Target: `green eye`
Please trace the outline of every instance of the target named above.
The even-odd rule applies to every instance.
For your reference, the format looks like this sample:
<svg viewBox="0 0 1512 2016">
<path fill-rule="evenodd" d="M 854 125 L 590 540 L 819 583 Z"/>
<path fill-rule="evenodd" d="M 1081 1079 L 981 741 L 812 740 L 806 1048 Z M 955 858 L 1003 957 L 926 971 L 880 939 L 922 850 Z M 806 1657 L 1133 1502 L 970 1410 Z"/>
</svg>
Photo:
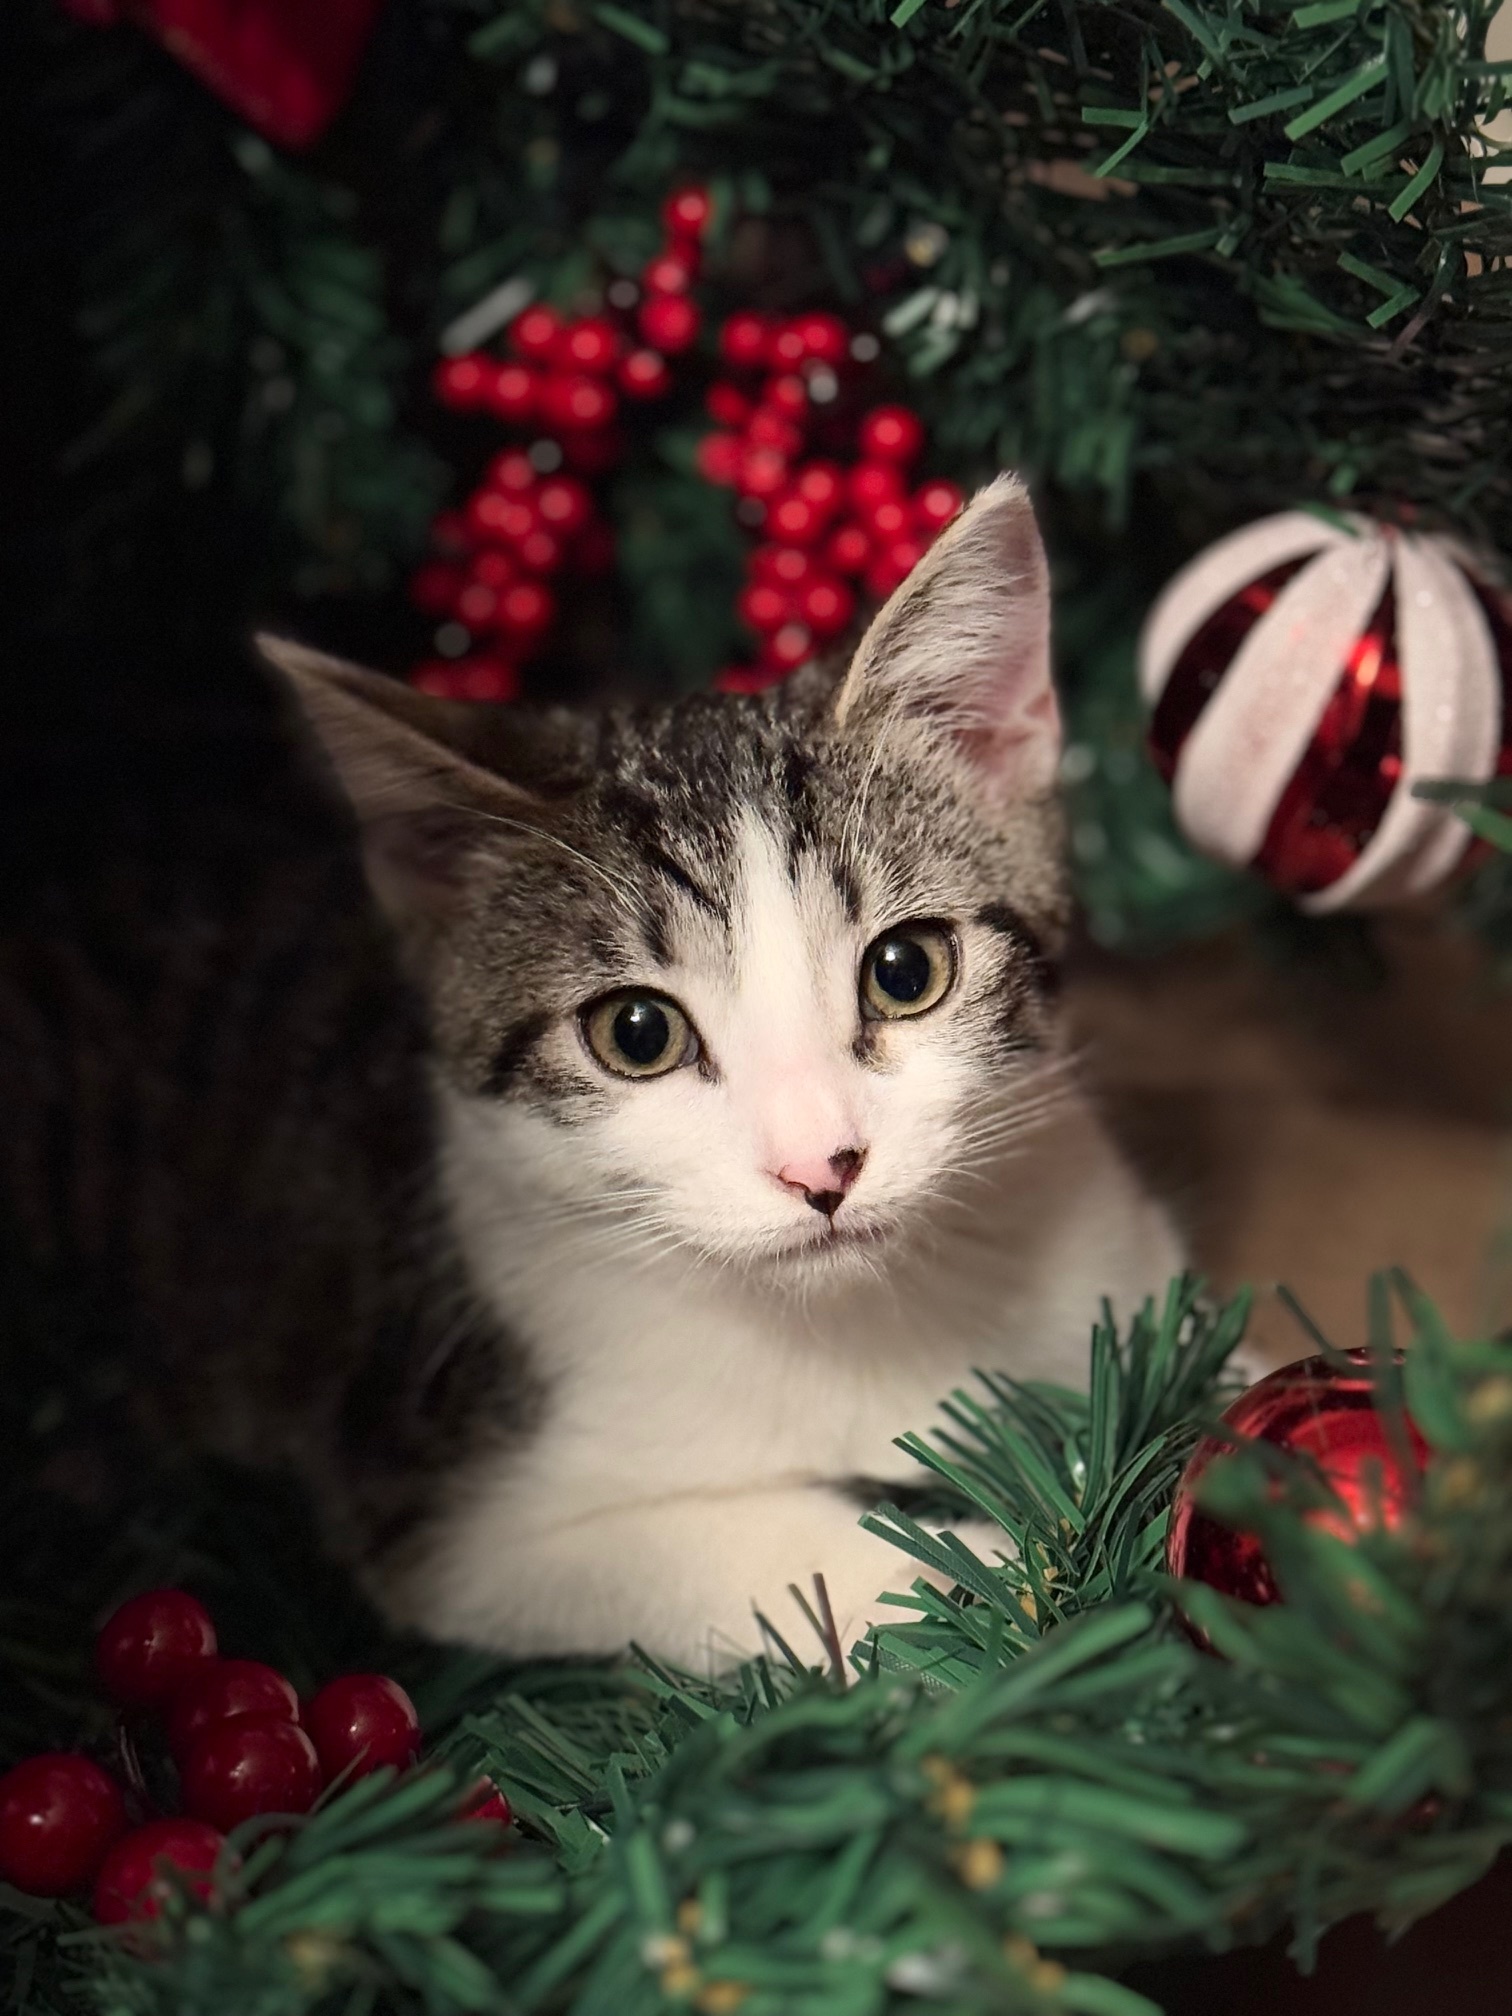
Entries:
<svg viewBox="0 0 1512 2016">
<path fill-rule="evenodd" d="M 872 1019 L 897 1019 L 923 1014 L 940 1002 L 955 979 L 956 959 L 953 935 L 942 926 L 926 923 L 911 923 L 898 926 L 874 940 L 864 956 L 861 977 L 861 1002 L 863 1014 Z"/>
<path fill-rule="evenodd" d="M 584 1010 L 583 1025 L 586 1041 L 597 1061 L 615 1075 L 645 1079 L 662 1075 L 692 1061 L 698 1052 L 697 1038 L 685 1014 L 671 998 L 653 993 L 628 993 L 611 995 Z"/>
</svg>

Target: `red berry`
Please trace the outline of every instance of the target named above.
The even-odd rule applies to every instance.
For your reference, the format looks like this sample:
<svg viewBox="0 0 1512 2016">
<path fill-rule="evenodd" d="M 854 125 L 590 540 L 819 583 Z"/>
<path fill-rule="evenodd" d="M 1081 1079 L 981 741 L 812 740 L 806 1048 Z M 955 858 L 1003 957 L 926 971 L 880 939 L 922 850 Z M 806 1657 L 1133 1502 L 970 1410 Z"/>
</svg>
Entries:
<svg viewBox="0 0 1512 2016">
<path fill-rule="evenodd" d="M 844 474 L 839 465 L 831 461 L 815 460 L 806 464 L 797 472 L 795 490 L 826 517 L 840 506 L 845 492 Z"/>
<path fill-rule="evenodd" d="M 715 690 L 726 694 L 747 695 L 763 692 L 781 683 L 783 672 L 770 664 L 755 665 L 739 665 L 726 667 L 717 674 L 712 683 Z"/>
<path fill-rule="evenodd" d="M 97 1672 L 109 1696 L 128 1707 L 151 1707 L 165 1702 L 216 1653 L 216 1634 L 208 1612 L 192 1596 L 176 1588 L 146 1591 L 122 1604 L 105 1623 L 97 1637 L 95 1651 Z"/>
<path fill-rule="evenodd" d="M 298 1696 L 292 1684 L 272 1667 L 253 1660 L 217 1659 L 185 1686 L 174 1699 L 167 1723 L 169 1749 L 181 1766 L 205 1732 L 214 1725 L 248 1714 L 270 1715 L 296 1723 L 299 1719 Z M 458 599 L 457 613 L 465 623 L 470 620 L 464 611 L 468 596 L 479 591 L 469 585 Z M 494 591 L 484 588 L 480 591 L 491 596 Z"/>
<path fill-rule="evenodd" d="M 805 546 L 817 540 L 823 531 L 823 517 L 815 506 L 795 490 L 775 501 L 768 512 L 767 529 L 773 539 L 796 546 Z"/>
<path fill-rule="evenodd" d="M 905 537 L 912 527 L 913 520 L 909 505 L 901 498 L 883 498 L 863 514 L 867 528 L 878 547 L 885 547 Z"/>
<path fill-rule="evenodd" d="M 631 352 L 621 360 L 618 371 L 618 383 L 628 398 L 653 399 L 664 396 L 671 386 L 671 376 L 664 357 L 655 349 L 639 348 Z"/>
<path fill-rule="evenodd" d="M 965 497 L 959 486 L 945 479 L 934 479 L 922 486 L 911 499 L 916 527 L 927 536 L 934 536 L 955 518 L 963 507 Z"/>
<path fill-rule="evenodd" d="M 790 591 L 802 587 L 814 574 L 814 565 L 810 554 L 796 547 L 767 544 L 754 549 L 751 559 L 751 570 L 754 577 L 772 582 Z"/>
<path fill-rule="evenodd" d="M 467 580 L 498 590 L 517 577 L 518 569 L 512 557 L 501 548 L 493 547 L 476 554 L 469 563 Z"/>
<path fill-rule="evenodd" d="M 788 460 L 776 448 L 760 446 L 743 451 L 735 484 L 743 496 L 760 499 L 770 499 L 786 485 L 788 477 Z"/>
<path fill-rule="evenodd" d="M 706 412 L 723 428 L 743 429 L 751 416 L 752 404 L 744 392 L 728 381 L 716 381 L 709 389 L 705 401 Z"/>
<path fill-rule="evenodd" d="M 711 220 L 713 207 L 708 192 L 700 187 L 690 185 L 672 193 L 663 204 L 661 214 L 663 225 L 674 236 L 698 239 L 705 233 Z"/>
<path fill-rule="evenodd" d="M 769 407 L 759 405 L 752 415 L 746 429 L 746 439 L 751 445 L 774 448 L 785 457 L 791 460 L 801 452 L 804 442 L 803 431 L 783 414 Z"/>
<path fill-rule="evenodd" d="M 846 629 L 854 613 L 855 597 L 849 586 L 839 579 L 821 576 L 808 583 L 798 596 L 798 614 L 817 637 L 826 638 L 838 635 Z"/>
<path fill-rule="evenodd" d="M 109 1925 L 159 1917 L 166 1899 L 179 1887 L 205 1902 L 213 1897 L 212 1873 L 225 1847 L 224 1835 L 212 1827 L 190 1817 L 154 1820 L 119 1839 L 105 1857 L 94 1887 L 93 1908 L 97 1921 Z M 230 1869 L 237 1867 L 240 1859 L 229 1853 L 225 1859 Z"/>
<path fill-rule="evenodd" d="M 128 1827 L 122 1792 L 104 1770 L 84 1756 L 70 1753 L 51 1753 L 28 1758 L 0 1778 L 0 1876 L 30 1896 L 64 1896 L 91 1881 L 107 1849 Z"/>
<path fill-rule="evenodd" d="M 769 582 L 755 581 L 743 588 L 736 599 L 736 613 L 747 626 L 759 635 L 768 635 L 779 629 L 794 613 L 791 597 L 779 587 Z"/>
<path fill-rule="evenodd" d="M 605 426 L 613 419 L 617 404 L 615 392 L 601 380 L 584 375 L 550 374 L 541 383 L 539 395 L 540 411 L 549 424 L 564 430 L 592 430 Z"/>
<path fill-rule="evenodd" d="M 733 485 L 737 482 L 745 454 L 744 444 L 734 434 L 715 432 L 707 435 L 700 441 L 695 452 L 696 465 L 707 481 L 722 485 Z"/>
<path fill-rule="evenodd" d="M 553 361 L 560 369 L 598 374 L 612 371 L 622 348 L 619 333 L 612 323 L 601 317 L 585 317 L 567 324 L 560 333 L 553 350 Z"/>
<path fill-rule="evenodd" d="M 903 491 L 902 481 L 897 469 L 890 462 L 861 462 L 850 471 L 848 485 L 850 501 L 864 515 L 885 499 L 902 497 Z"/>
<path fill-rule="evenodd" d="M 526 497 L 534 491 L 539 481 L 539 476 L 527 453 L 520 449 L 510 449 L 494 457 L 489 464 L 486 473 L 487 486 L 495 490 Z"/>
<path fill-rule="evenodd" d="M 849 334 L 843 321 L 833 314 L 815 312 L 800 317 L 794 325 L 806 359 L 832 367 L 838 367 L 846 362 L 849 352 Z"/>
<path fill-rule="evenodd" d="M 788 322 L 779 325 L 770 340 L 769 353 L 772 363 L 784 371 L 796 369 L 805 359 L 806 353 L 802 324 L 797 322 Z"/>
<path fill-rule="evenodd" d="M 509 341 L 520 355 L 533 361 L 544 363 L 552 357 L 562 330 L 561 318 L 550 307 L 538 305 L 524 310 L 509 327 Z"/>
<path fill-rule="evenodd" d="M 496 367 L 484 395 L 484 403 L 490 412 L 506 422 L 522 424 L 532 419 L 537 410 L 540 381 L 537 374 L 521 363 L 506 362 Z"/>
<path fill-rule="evenodd" d="M 869 594 L 880 600 L 890 595 L 912 571 L 926 550 L 925 543 L 916 538 L 906 537 L 894 541 L 878 553 L 867 570 L 865 584 Z"/>
<path fill-rule="evenodd" d="M 430 660 L 418 667 L 409 681 L 416 690 L 444 699 L 478 702 L 507 702 L 518 696 L 520 682 L 517 668 L 490 655 L 478 654 L 457 660 Z"/>
<path fill-rule="evenodd" d="M 858 432 L 858 443 L 864 457 L 905 464 L 916 456 L 923 444 L 924 432 L 921 422 L 911 410 L 899 404 L 877 407 L 862 417 Z"/>
<path fill-rule="evenodd" d="M 761 405 L 775 410 L 791 420 L 801 422 L 807 419 L 810 409 L 807 387 L 801 376 L 793 373 L 783 373 L 770 378 L 762 389 Z"/>
<path fill-rule="evenodd" d="M 788 621 L 764 640 L 763 656 L 768 663 L 785 671 L 793 670 L 810 659 L 813 649 L 813 638 L 808 629 L 800 622 Z"/>
<path fill-rule="evenodd" d="M 226 1831 L 248 1819 L 261 1814 L 302 1814 L 314 1804 L 322 1785 L 315 1747 L 304 1730 L 291 1721 L 275 1715 L 247 1714 L 209 1727 L 190 1751 L 181 1769 L 183 1803 L 189 1815 Z"/>
<path fill-rule="evenodd" d="M 697 305 L 687 298 L 674 295 L 655 296 L 643 303 L 638 316 L 639 330 L 646 342 L 664 354 L 675 355 L 687 349 L 697 340 L 701 319 Z"/>
<path fill-rule="evenodd" d="M 593 501 L 590 493 L 582 483 L 573 477 L 560 475 L 549 478 L 541 484 L 534 501 L 541 523 L 552 533 L 570 537 L 585 527 L 593 513 Z"/>
<path fill-rule="evenodd" d="M 834 530 L 825 546 L 824 561 L 829 568 L 842 575 L 857 575 L 863 572 L 869 563 L 872 552 L 871 541 L 863 528 L 854 523 L 844 523 Z"/>
<path fill-rule="evenodd" d="M 437 398 L 445 405 L 457 410 L 473 409 L 482 405 L 495 368 L 491 359 L 480 353 L 470 353 L 462 356 L 444 359 L 437 367 L 434 377 L 434 387 Z"/>
<path fill-rule="evenodd" d="M 726 362 L 737 369 L 755 369 L 769 362 L 771 338 L 770 328 L 765 318 L 758 314 L 747 311 L 733 314 L 724 321 L 719 334 L 720 353 Z"/>
<path fill-rule="evenodd" d="M 646 294 L 653 297 L 679 297 L 687 295 L 694 281 L 696 255 L 691 248 L 680 248 L 657 255 L 643 270 L 641 278 Z"/>
<path fill-rule="evenodd" d="M 522 566 L 531 574 L 540 575 L 553 573 L 562 566 L 565 556 L 562 540 L 554 533 L 542 527 L 537 527 L 519 541 L 516 548 Z"/>
<path fill-rule="evenodd" d="M 535 506 L 520 495 L 486 490 L 474 494 L 467 506 L 467 523 L 478 539 L 487 542 L 507 542 L 515 545 L 536 528 L 539 521 Z"/>
<path fill-rule="evenodd" d="M 475 632 L 486 629 L 492 625 L 497 615 L 500 595 L 497 587 L 481 580 L 475 580 L 467 584 L 458 598 L 455 613 L 458 620 L 469 630 Z"/>
<path fill-rule="evenodd" d="M 526 649 L 549 629 L 555 618 L 556 611 L 554 599 L 544 585 L 535 580 L 522 580 L 510 585 L 500 596 L 497 617 L 499 630 Z"/>
<path fill-rule="evenodd" d="M 309 1705 L 307 1719 L 327 1783 L 346 1771 L 360 1776 L 382 1766 L 407 1767 L 417 1756 L 421 1737 L 418 1717 L 408 1694 L 394 1681 L 377 1673 L 341 1676 L 324 1686 Z"/>
<path fill-rule="evenodd" d="M 463 577 L 458 567 L 441 559 L 422 563 L 409 578 L 409 596 L 414 605 L 426 614 L 440 617 L 450 613 L 462 585 Z"/>
</svg>

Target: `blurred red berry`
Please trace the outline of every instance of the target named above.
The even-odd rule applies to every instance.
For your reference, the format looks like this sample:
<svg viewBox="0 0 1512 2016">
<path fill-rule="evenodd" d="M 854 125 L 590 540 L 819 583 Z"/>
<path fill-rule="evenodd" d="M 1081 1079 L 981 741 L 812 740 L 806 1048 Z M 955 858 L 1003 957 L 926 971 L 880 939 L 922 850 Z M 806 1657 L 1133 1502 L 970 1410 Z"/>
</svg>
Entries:
<svg viewBox="0 0 1512 2016">
<path fill-rule="evenodd" d="M 913 520 L 910 508 L 905 500 L 895 497 L 881 499 L 863 514 L 864 522 L 876 545 L 883 548 L 905 536 L 912 528 Z"/>
<path fill-rule="evenodd" d="M 475 555 L 468 565 L 467 580 L 498 590 L 517 577 L 518 567 L 511 555 L 499 547 L 491 547 Z"/>
<path fill-rule="evenodd" d="M 486 630 L 494 624 L 499 608 L 501 588 L 477 578 L 466 585 L 458 598 L 455 611 L 456 618 L 469 630 L 475 632 Z"/>
<path fill-rule="evenodd" d="M 668 232 L 678 237 L 698 239 L 703 236 L 712 218 L 713 206 L 708 191 L 694 184 L 674 191 L 665 201 L 661 211 L 662 221 Z"/>
<path fill-rule="evenodd" d="M 475 702 L 508 702 L 518 697 L 520 682 L 517 668 L 490 655 L 477 654 L 456 660 L 431 659 L 418 667 L 411 676 L 410 683 L 417 690 L 439 698 Z"/>
<path fill-rule="evenodd" d="M 858 443 L 862 454 L 866 459 L 905 464 L 916 456 L 923 445 L 924 429 L 917 416 L 909 409 L 899 404 L 877 407 L 862 417 L 858 431 Z"/>
<path fill-rule="evenodd" d="M 525 309 L 509 327 L 509 341 L 518 354 L 532 361 L 545 363 L 553 356 L 563 327 L 562 320 L 553 309 L 543 304 Z"/>
<path fill-rule="evenodd" d="M 664 357 L 654 348 L 637 348 L 621 359 L 618 370 L 618 383 L 628 398 L 655 399 L 665 395 L 671 384 L 671 375 Z"/>
<path fill-rule="evenodd" d="M 805 360 L 806 352 L 801 322 L 786 322 L 779 325 L 770 339 L 769 352 L 771 361 L 779 370 L 784 372 L 794 370 Z"/>
<path fill-rule="evenodd" d="M 122 1604 L 101 1627 L 95 1646 L 96 1669 L 109 1696 L 130 1707 L 153 1707 L 166 1702 L 216 1653 L 216 1634 L 208 1612 L 190 1595 L 176 1588 L 146 1591 Z"/>
<path fill-rule="evenodd" d="M 560 374 L 552 373 L 541 382 L 539 390 L 539 405 L 542 416 L 552 426 L 564 430 L 591 430 L 607 426 L 617 411 L 616 393 L 601 380 L 580 374 Z"/>
<path fill-rule="evenodd" d="M 393 1680 L 378 1674 L 344 1675 L 326 1684 L 309 1704 L 306 1718 L 327 1783 L 346 1771 L 359 1776 L 382 1766 L 407 1767 L 419 1753 L 420 1723 L 409 1694 Z"/>
<path fill-rule="evenodd" d="M 167 1897 L 179 1887 L 203 1901 L 214 1901 L 213 1873 L 225 1847 L 224 1834 L 196 1819 L 179 1817 L 152 1821 L 119 1839 L 106 1855 L 95 1884 L 92 1905 L 96 1919 L 106 1926 L 159 1917 Z M 233 1870 L 240 1861 L 233 1853 L 226 1853 L 224 1866 Z"/>
<path fill-rule="evenodd" d="M 705 408 L 711 418 L 724 428 L 743 429 L 752 414 L 752 402 L 740 388 L 722 379 L 710 386 L 705 399 Z"/>
<path fill-rule="evenodd" d="M 515 549 L 523 568 L 533 575 L 547 575 L 559 571 L 565 560 L 564 542 L 556 533 L 538 525 L 520 539 Z"/>
<path fill-rule="evenodd" d="M 800 547 L 810 545 L 819 540 L 824 528 L 824 517 L 809 500 L 794 490 L 774 501 L 770 508 L 766 528 L 770 537 L 785 544 Z"/>
<path fill-rule="evenodd" d="M 542 524 L 548 530 L 564 537 L 571 537 L 587 524 L 593 513 L 593 499 L 586 486 L 572 476 L 560 475 L 543 480 L 536 495 L 535 506 Z"/>
<path fill-rule="evenodd" d="M 692 287 L 696 269 L 696 256 L 688 246 L 661 253 L 651 260 L 642 271 L 641 279 L 646 295 L 653 297 L 685 297 Z"/>
<path fill-rule="evenodd" d="M 804 624 L 791 620 L 765 638 L 762 653 L 767 662 L 785 671 L 792 671 L 812 657 L 814 640 L 810 632 Z"/>
<path fill-rule="evenodd" d="M 731 315 L 723 322 L 719 335 L 720 354 L 728 364 L 739 369 L 755 369 L 769 362 L 771 343 L 771 331 L 765 317 L 745 310 Z"/>
<path fill-rule="evenodd" d="M 779 411 L 762 404 L 752 413 L 746 429 L 746 438 L 751 445 L 774 448 L 790 461 L 800 453 L 804 444 L 802 429 Z"/>
<path fill-rule="evenodd" d="M 859 575 L 865 570 L 872 556 L 872 544 L 865 530 L 855 523 L 846 523 L 834 528 L 824 548 L 824 559 L 827 566 L 840 575 Z"/>
<path fill-rule="evenodd" d="M 838 509 L 845 495 L 844 473 L 838 464 L 825 460 L 815 460 L 806 464 L 796 473 L 795 486 L 796 492 L 826 516 Z"/>
<path fill-rule="evenodd" d="M 788 479 L 788 462 L 786 457 L 773 447 L 758 446 L 743 450 L 735 485 L 744 497 L 766 500 L 774 496 L 785 486 Z"/>
<path fill-rule="evenodd" d="M 741 440 L 731 433 L 714 432 L 703 437 L 695 452 L 695 461 L 700 473 L 710 482 L 723 485 L 733 485 L 737 482 L 746 451 Z"/>
<path fill-rule="evenodd" d="M 552 352 L 554 363 L 561 369 L 599 375 L 612 371 L 622 348 L 619 332 L 611 322 L 602 317 L 585 317 L 564 325 Z"/>
<path fill-rule="evenodd" d="M 0 1778 L 0 1877 L 28 1895 L 43 1897 L 64 1896 L 89 1884 L 111 1844 L 127 1831 L 127 1818 L 121 1790 L 104 1770 L 86 1757 L 71 1753 L 49 1753 L 25 1759 Z"/>
<path fill-rule="evenodd" d="M 959 514 L 964 504 L 964 495 L 959 486 L 945 479 L 934 479 L 923 485 L 911 499 L 916 527 L 928 537 L 937 534 Z"/>
<path fill-rule="evenodd" d="M 495 368 L 492 360 L 482 353 L 469 353 L 461 356 L 443 359 L 434 373 L 434 390 L 441 403 L 456 410 L 469 410 L 482 405 Z"/>
<path fill-rule="evenodd" d="M 802 377 L 794 373 L 782 373 L 769 378 L 761 391 L 761 404 L 779 412 L 791 420 L 801 422 L 809 418 L 810 404 L 806 385 Z"/>
<path fill-rule="evenodd" d="M 915 537 L 906 537 L 895 540 L 879 552 L 867 570 L 865 584 L 869 594 L 880 601 L 890 595 L 912 571 L 927 550 L 924 542 Z"/>
<path fill-rule="evenodd" d="M 850 471 L 847 486 L 851 503 L 860 512 L 867 513 L 885 499 L 903 496 L 902 479 L 896 467 L 888 462 L 860 462 Z"/>
<path fill-rule="evenodd" d="M 201 1737 L 212 1726 L 247 1714 L 270 1715 L 296 1723 L 300 1720 L 297 1692 L 288 1680 L 270 1666 L 256 1661 L 237 1659 L 217 1659 L 183 1687 L 174 1699 L 166 1724 L 170 1751 L 181 1766 Z M 476 591 L 468 586 L 457 600 L 459 617 L 468 596 Z"/>
<path fill-rule="evenodd" d="M 253 1817 L 266 1814 L 303 1814 L 314 1804 L 322 1785 L 315 1747 L 306 1732 L 292 1721 L 273 1715 L 247 1714 L 210 1726 L 189 1752 L 181 1768 L 183 1802 L 188 1815 L 226 1831 Z"/>
<path fill-rule="evenodd" d="M 754 580 L 741 590 L 736 601 L 736 612 L 740 620 L 759 635 L 767 635 L 775 631 L 792 616 L 794 607 L 791 597 L 774 583 Z"/>
<path fill-rule="evenodd" d="M 818 638 L 828 638 L 843 632 L 851 621 L 855 607 L 855 595 L 846 583 L 834 577 L 818 577 L 807 584 L 798 595 L 798 614 Z"/>
<path fill-rule="evenodd" d="M 520 449 L 510 449 L 494 457 L 488 465 L 486 475 L 487 487 L 525 497 L 534 491 L 540 478 L 527 453 Z"/>
<path fill-rule="evenodd" d="M 540 381 L 537 374 L 521 363 L 506 362 L 497 366 L 485 391 L 483 402 L 494 415 L 505 422 L 522 424 L 532 419 L 537 410 Z"/>
<path fill-rule="evenodd" d="M 794 546 L 765 544 L 755 549 L 752 558 L 752 577 L 769 581 L 790 592 L 804 585 L 814 574 L 814 562 L 809 553 Z"/>
<path fill-rule="evenodd" d="M 411 602 L 424 613 L 438 617 L 450 614 L 464 580 L 459 566 L 440 560 L 433 560 L 424 563 L 413 572 L 409 581 L 409 594 Z"/>
<path fill-rule="evenodd" d="M 687 349 L 697 340 L 701 319 L 695 302 L 679 296 L 659 296 L 644 302 L 637 317 L 640 333 L 648 344 L 667 355 L 675 355 Z"/>
<path fill-rule="evenodd" d="M 556 604 L 550 592 L 539 580 L 521 580 L 510 585 L 500 594 L 497 621 L 501 633 L 514 639 L 521 648 L 527 649 L 551 627 L 556 615 Z"/>
<path fill-rule="evenodd" d="M 799 317 L 794 325 L 805 359 L 832 367 L 838 367 L 846 362 L 849 352 L 849 333 L 843 321 L 833 314 L 817 312 Z"/>
</svg>

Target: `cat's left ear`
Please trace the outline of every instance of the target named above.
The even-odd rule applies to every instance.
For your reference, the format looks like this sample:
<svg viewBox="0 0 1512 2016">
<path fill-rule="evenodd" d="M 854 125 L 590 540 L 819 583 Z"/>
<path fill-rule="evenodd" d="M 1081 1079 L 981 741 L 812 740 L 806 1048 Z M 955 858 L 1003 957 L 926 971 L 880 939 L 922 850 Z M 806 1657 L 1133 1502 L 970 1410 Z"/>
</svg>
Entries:
<svg viewBox="0 0 1512 2016">
<path fill-rule="evenodd" d="M 968 769 L 989 808 L 1048 795 L 1055 781 L 1061 742 L 1059 710 L 1051 677 L 1049 580 L 1046 559 L 1028 493 L 1019 478 L 1004 474 L 978 494 L 878 613 L 862 640 L 836 698 L 836 726 L 874 735 L 910 723 L 943 740 Z"/>
</svg>

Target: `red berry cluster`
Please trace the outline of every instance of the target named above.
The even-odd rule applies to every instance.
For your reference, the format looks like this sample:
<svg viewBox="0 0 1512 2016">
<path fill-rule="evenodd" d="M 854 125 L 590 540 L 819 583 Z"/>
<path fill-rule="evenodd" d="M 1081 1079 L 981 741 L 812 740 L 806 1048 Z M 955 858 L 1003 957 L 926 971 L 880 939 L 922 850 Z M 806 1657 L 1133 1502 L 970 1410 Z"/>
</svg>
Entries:
<svg viewBox="0 0 1512 2016">
<path fill-rule="evenodd" d="M 0 1876 L 29 1895 L 64 1896 L 93 1885 L 94 1916 L 106 1925 L 157 1917 L 174 1881 L 202 1899 L 212 1896 L 214 1871 L 237 1865 L 225 1834 L 242 1822 L 263 1815 L 293 1816 L 308 1812 L 325 1788 L 386 1765 L 405 1770 L 418 1756 L 420 1733 L 415 1708 L 402 1688 L 382 1674 L 353 1674 L 332 1680 L 303 1705 L 290 1681 L 267 1664 L 219 1656 L 213 1622 L 201 1604 L 181 1590 L 163 1589 L 130 1598 L 107 1620 L 96 1642 L 96 1667 L 106 1691 L 122 1708 L 158 1717 L 179 1776 L 183 1814 L 152 1817 L 133 1827 L 126 1794 L 106 1769 L 80 1753 L 52 1753 L 25 1760 L 0 1779 Z M 511 1822 L 507 1801 L 486 1781 L 470 1799 L 463 1817 Z"/>
<path fill-rule="evenodd" d="M 456 411 L 482 411 L 539 437 L 531 451 L 513 450 L 496 456 L 461 513 L 444 514 L 432 529 L 437 552 L 411 579 L 411 597 L 423 612 L 460 624 L 483 648 L 459 659 L 433 659 L 417 670 L 412 683 L 441 697 L 504 700 L 519 692 L 519 666 L 538 648 L 554 623 L 557 604 L 549 582 L 560 573 L 595 575 L 613 567 L 613 541 L 582 478 L 603 474 L 620 460 L 623 446 L 616 427 L 620 400 L 658 400 L 672 387 L 667 357 L 688 350 L 699 336 L 702 316 L 692 294 L 712 207 L 706 192 L 692 187 L 674 193 L 663 207 L 665 245 L 641 272 L 639 288 L 624 284 L 623 312 L 566 319 L 544 304 L 528 308 L 509 325 L 507 358 L 474 352 L 444 360 L 436 374 L 437 397 Z"/>
</svg>

